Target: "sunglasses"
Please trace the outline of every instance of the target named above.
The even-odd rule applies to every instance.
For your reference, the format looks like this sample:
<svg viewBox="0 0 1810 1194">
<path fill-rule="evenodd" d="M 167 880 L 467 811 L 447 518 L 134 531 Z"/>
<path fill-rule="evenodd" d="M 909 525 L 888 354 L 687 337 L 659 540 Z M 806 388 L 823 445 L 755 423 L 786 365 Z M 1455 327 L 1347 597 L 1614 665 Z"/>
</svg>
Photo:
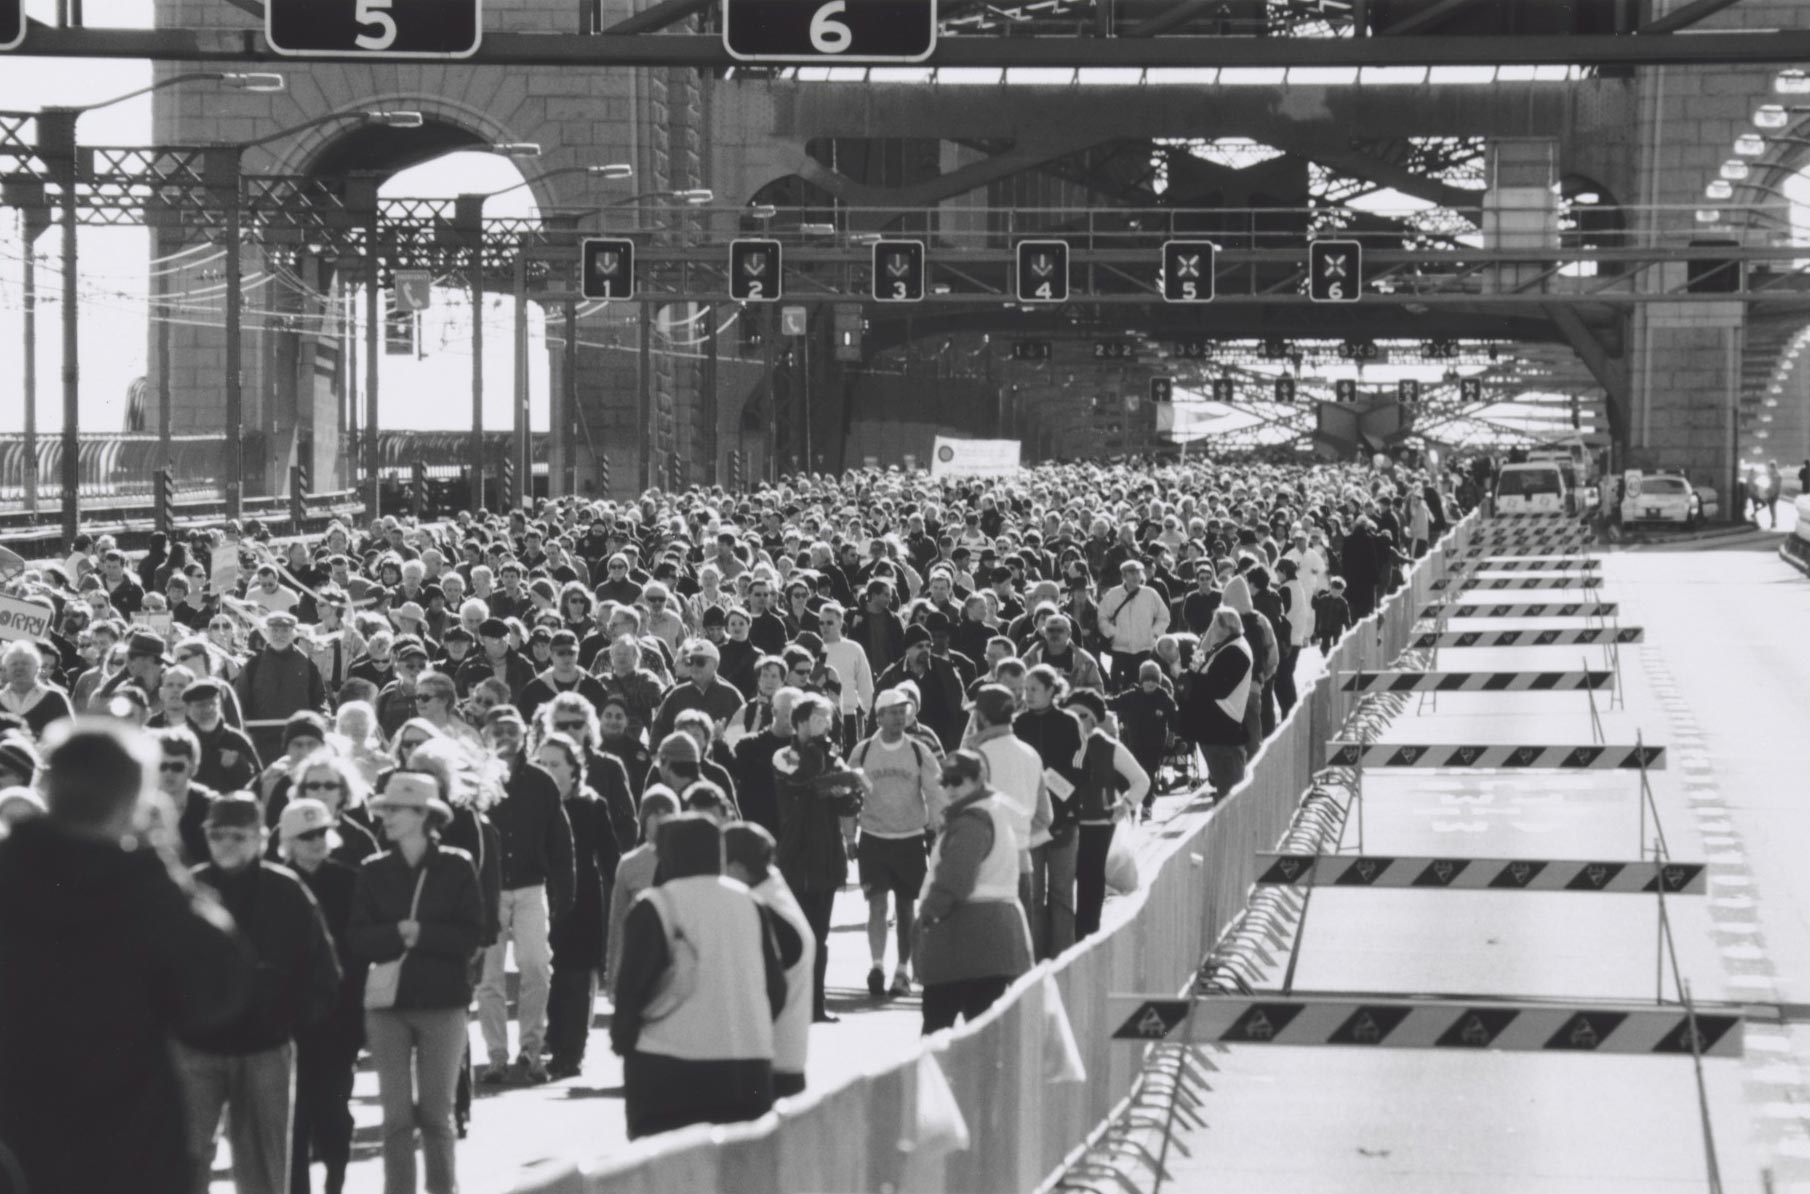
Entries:
<svg viewBox="0 0 1810 1194">
<path fill-rule="evenodd" d="M 159 765 L 160 772 L 168 774 L 174 774 L 186 771 L 189 765 L 187 760 L 166 760 Z"/>
<path fill-rule="evenodd" d="M 327 827 L 306 831 L 291 836 L 290 841 L 301 841 L 316 842 L 325 840 L 329 831 Z"/>
<path fill-rule="evenodd" d="M 554 721 L 554 726 L 557 731 L 570 733 L 586 731 L 587 727 L 586 721 Z"/>
<path fill-rule="evenodd" d="M 256 838 L 256 831 L 250 829 L 234 828 L 208 828 L 205 835 L 209 841 L 250 841 Z"/>
<path fill-rule="evenodd" d="M 334 780 L 332 781 L 311 781 L 301 784 L 302 791 L 341 791 L 346 787 L 342 781 Z"/>
</svg>

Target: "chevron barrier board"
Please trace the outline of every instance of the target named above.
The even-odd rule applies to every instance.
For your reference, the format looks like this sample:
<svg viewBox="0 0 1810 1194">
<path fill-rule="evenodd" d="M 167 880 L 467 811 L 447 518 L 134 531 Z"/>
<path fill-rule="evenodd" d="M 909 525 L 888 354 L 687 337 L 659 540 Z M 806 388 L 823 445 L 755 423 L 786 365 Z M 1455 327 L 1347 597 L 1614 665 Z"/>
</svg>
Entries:
<svg viewBox="0 0 1810 1194">
<path fill-rule="evenodd" d="M 1694 862 L 1621 861 L 1453 858 L 1291 854 L 1258 853 L 1259 885 L 1301 886 L 1651 894 L 1663 889 L 1666 894 L 1701 895 L 1707 891 L 1707 863 Z"/>
<path fill-rule="evenodd" d="M 1614 617 L 1619 610 L 1616 602 L 1588 602 L 1489 604 L 1477 603 L 1433 603 L 1424 608 L 1420 616 L 1426 619 L 1435 619 L 1443 616 L 1457 618 L 1483 618 L 1570 617 Z"/>
<path fill-rule="evenodd" d="M 1568 629 L 1480 631 L 1463 631 L 1419 634 L 1409 643 L 1412 649 L 1560 646 L 1587 646 L 1608 643 L 1631 644 L 1644 642 L 1644 627 L 1625 626 L 1611 629 L 1593 628 Z"/>
<path fill-rule="evenodd" d="M 1341 685 L 1342 691 L 1370 693 L 1431 692 L 1530 692 L 1604 690 L 1612 687 L 1614 673 L 1607 671 L 1578 671 L 1500 671 L 1496 672 L 1390 671 L 1346 674 Z"/>
<path fill-rule="evenodd" d="M 1466 563 L 1463 568 L 1468 571 L 1517 572 L 1560 571 L 1569 569 L 1588 570 L 1601 569 L 1601 559 L 1589 556 L 1561 556 L 1505 557 L 1478 557 L 1475 561 Z"/>
<path fill-rule="evenodd" d="M 1376 1047 L 1691 1056 L 1694 1050 L 1706 1056 L 1739 1058 L 1743 1051 L 1743 1016 L 1719 1012 L 1691 1014 L 1679 1006 L 1644 1004 L 1431 1000 L 1336 997 L 1199 995 L 1192 1003 L 1184 998 L 1115 994 L 1109 997 L 1114 1039 L 1146 1043 L 1182 1038 L 1193 1044 L 1336 1045 Z"/>
<path fill-rule="evenodd" d="M 1371 743 L 1336 741 L 1329 744 L 1328 766 L 1376 768 L 1461 769 L 1636 770 L 1644 765 L 1647 770 L 1665 770 L 1665 746 L 1623 745 L 1478 745 Z"/>
<path fill-rule="evenodd" d="M 1469 574 L 1435 580 L 1431 586 L 1434 591 L 1453 589 L 1473 591 L 1599 589 L 1604 582 L 1601 576 L 1574 576 L 1563 574 L 1481 579 Z"/>
</svg>

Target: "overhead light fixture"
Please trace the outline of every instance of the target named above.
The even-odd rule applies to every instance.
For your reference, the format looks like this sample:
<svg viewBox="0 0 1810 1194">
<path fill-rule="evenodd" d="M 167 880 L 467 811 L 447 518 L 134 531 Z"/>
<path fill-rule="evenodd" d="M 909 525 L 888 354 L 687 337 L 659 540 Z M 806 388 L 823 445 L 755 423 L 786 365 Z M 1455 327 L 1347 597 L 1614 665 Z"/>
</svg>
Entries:
<svg viewBox="0 0 1810 1194">
<path fill-rule="evenodd" d="M 778 208 L 772 204 L 754 204 L 747 209 L 747 216 L 757 220 L 772 220 L 777 214 Z"/>
<path fill-rule="evenodd" d="M 220 77 L 220 81 L 233 89 L 256 93 L 274 93 L 286 91 L 286 81 L 284 75 L 267 72 L 225 72 Z"/>
<path fill-rule="evenodd" d="M 1601 203 L 1601 197 L 1598 192 L 1586 191 L 1580 193 L 1573 197 L 1574 202 L 1581 205 L 1593 206 Z"/>
<path fill-rule="evenodd" d="M 623 163 L 608 163 L 610 164 L 592 165 L 586 167 L 586 173 L 591 176 L 615 180 L 623 180 L 634 176 L 634 168 L 631 164 Z"/>
<path fill-rule="evenodd" d="M 542 145 L 534 142 L 498 142 L 490 145 L 490 152 L 507 157 L 524 159 L 541 157 Z"/>
<path fill-rule="evenodd" d="M 870 245 L 875 244 L 884 239 L 882 233 L 868 231 L 850 233 L 849 239 L 851 243 Z"/>
<path fill-rule="evenodd" d="M 374 111 L 366 114 L 370 122 L 394 128 L 421 128 L 424 124 L 424 116 L 420 111 L 398 110 L 396 111 Z"/>
<path fill-rule="evenodd" d="M 1716 209 L 1696 209 L 1695 214 L 1695 221 L 1700 224 L 1712 225 L 1720 222 L 1722 213 Z"/>
<path fill-rule="evenodd" d="M 1739 135 L 1735 142 L 1734 149 L 1736 154 L 1745 157 L 1759 157 L 1765 153 L 1767 142 L 1761 135 L 1752 133 Z"/>
<path fill-rule="evenodd" d="M 1801 95 L 1810 94 L 1810 73 L 1796 67 L 1778 71 L 1774 79 L 1774 92 L 1781 95 Z"/>
<path fill-rule="evenodd" d="M 1767 104 L 1759 107 L 1753 114 L 1752 123 L 1759 128 L 1769 130 L 1776 130 L 1785 128 L 1789 122 L 1789 114 L 1784 106 L 1776 104 Z"/>
<path fill-rule="evenodd" d="M 817 222 L 807 222 L 799 224 L 799 231 L 802 235 L 811 236 L 833 236 L 836 232 L 836 227 L 833 223 Z"/>
<path fill-rule="evenodd" d="M 715 197 L 714 192 L 706 187 L 672 191 L 673 198 L 692 205 L 700 205 L 707 204 L 713 201 Z"/>
<path fill-rule="evenodd" d="M 1727 201 L 1733 197 L 1733 184 L 1723 179 L 1718 179 L 1709 183 L 1705 189 L 1705 197 L 1714 201 Z"/>
<path fill-rule="evenodd" d="M 1738 182 L 1747 180 L 1751 174 L 1751 167 L 1748 162 L 1737 158 L 1727 159 L 1721 166 L 1719 172 L 1720 177 L 1726 180 Z"/>
</svg>

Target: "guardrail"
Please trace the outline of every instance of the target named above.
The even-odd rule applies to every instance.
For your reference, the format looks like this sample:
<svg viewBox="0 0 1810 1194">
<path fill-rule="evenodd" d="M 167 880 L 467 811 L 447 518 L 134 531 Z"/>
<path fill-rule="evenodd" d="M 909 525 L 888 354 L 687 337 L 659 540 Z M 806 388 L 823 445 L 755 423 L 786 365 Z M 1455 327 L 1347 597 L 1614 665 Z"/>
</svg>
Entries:
<svg viewBox="0 0 1810 1194">
<path fill-rule="evenodd" d="M 358 518 L 365 508 L 361 494 L 348 490 L 308 495 L 301 526 L 293 525 L 287 497 L 257 497 L 244 500 L 244 519 L 258 519 L 278 535 L 320 532 L 334 518 Z M 148 501 L 137 500 L 98 507 L 83 504 L 82 528 L 90 534 L 112 534 L 124 550 L 144 549 L 156 528 L 153 507 Z M 9 547 L 29 559 L 39 557 L 60 561 L 66 547 L 54 506 L 34 516 L 20 511 L 0 512 L 0 536 Z M 225 497 L 210 494 L 197 500 L 180 500 L 173 507 L 172 529 L 176 531 L 222 526 L 227 519 Z"/>
<path fill-rule="evenodd" d="M 1348 634 L 1326 660 L 1327 667 L 1254 759 L 1247 780 L 1215 808 L 1197 800 L 1169 822 L 1140 851 L 1140 891 L 1108 905 L 1104 931 L 1027 974 L 980 1020 L 928 1039 L 911 1052 L 833 1088 L 809 1091 L 755 1122 L 725 1127 L 702 1125 L 636 1143 L 608 1158 L 551 1168 L 517 1188 L 519 1194 L 653 1194 L 673 1190 L 774 1194 L 800 1190 L 1027 1193 L 1045 1187 L 1128 1095 L 1144 1063 L 1138 1048 L 1113 1041 L 1109 992 L 1182 991 L 1212 944 L 1247 904 L 1260 852 L 1274 847 L 1326 756 L 1326 745 L 1361 697 L 1337 690 L 1339 673 L 1379 670 L 1407 647 L 1415 618 L 1450 552 L 1467 545 L 1478 516 L 1472 514 L 1411 571 L 1406 584 Z M 956 1117 L 970 1143 L 953 1145 Z M 1086 1079 L 1072 1081 L 1077 1059 Z"/>
<path fill-rule="evenodd" d="M 155 469 L 170 466 L 181 493 L 223 492 L 227 438 L 222 434 L 176 435 L 166 444 L 154 433 L 84 433 L 79 444 L 80 479 L 77 492 L 86 502 L 149 497 L 153 491 Z M 22 433 L 4 433 L 0 435 L 0 510 L 24 506 L 29 478 L 27 444 Z M 61 501 L 63 444 L 59 433 L 39 434 L 36 439 L 38 501 L 41 507 L 53 508 Z M 247 437 L 247 458 L 262 449 Z"/>
</svg>

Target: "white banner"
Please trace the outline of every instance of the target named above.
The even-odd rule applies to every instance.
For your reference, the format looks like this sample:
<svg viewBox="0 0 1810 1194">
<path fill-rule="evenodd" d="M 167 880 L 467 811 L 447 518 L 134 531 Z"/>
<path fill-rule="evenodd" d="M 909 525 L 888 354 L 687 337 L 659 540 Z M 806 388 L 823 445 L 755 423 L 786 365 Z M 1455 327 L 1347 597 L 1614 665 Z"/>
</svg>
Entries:
<svg viewBox="0 0 1810 1194">
<path fill-rule="evenodd" d="M 50 605 L 37 603 L 6 595 L 0 595 L 0 639 L 39 639 L 46 635 L 55 614 L 54 608 Z"/>
<path fill-rule="evenodd" d="M 931 468 L 932 475 L 997 476 L 1014 473 L 1021 468 L 1022 442 L 1017 440 L 994 440 L 962 439 L 936 436 Z"/>
</svg>

